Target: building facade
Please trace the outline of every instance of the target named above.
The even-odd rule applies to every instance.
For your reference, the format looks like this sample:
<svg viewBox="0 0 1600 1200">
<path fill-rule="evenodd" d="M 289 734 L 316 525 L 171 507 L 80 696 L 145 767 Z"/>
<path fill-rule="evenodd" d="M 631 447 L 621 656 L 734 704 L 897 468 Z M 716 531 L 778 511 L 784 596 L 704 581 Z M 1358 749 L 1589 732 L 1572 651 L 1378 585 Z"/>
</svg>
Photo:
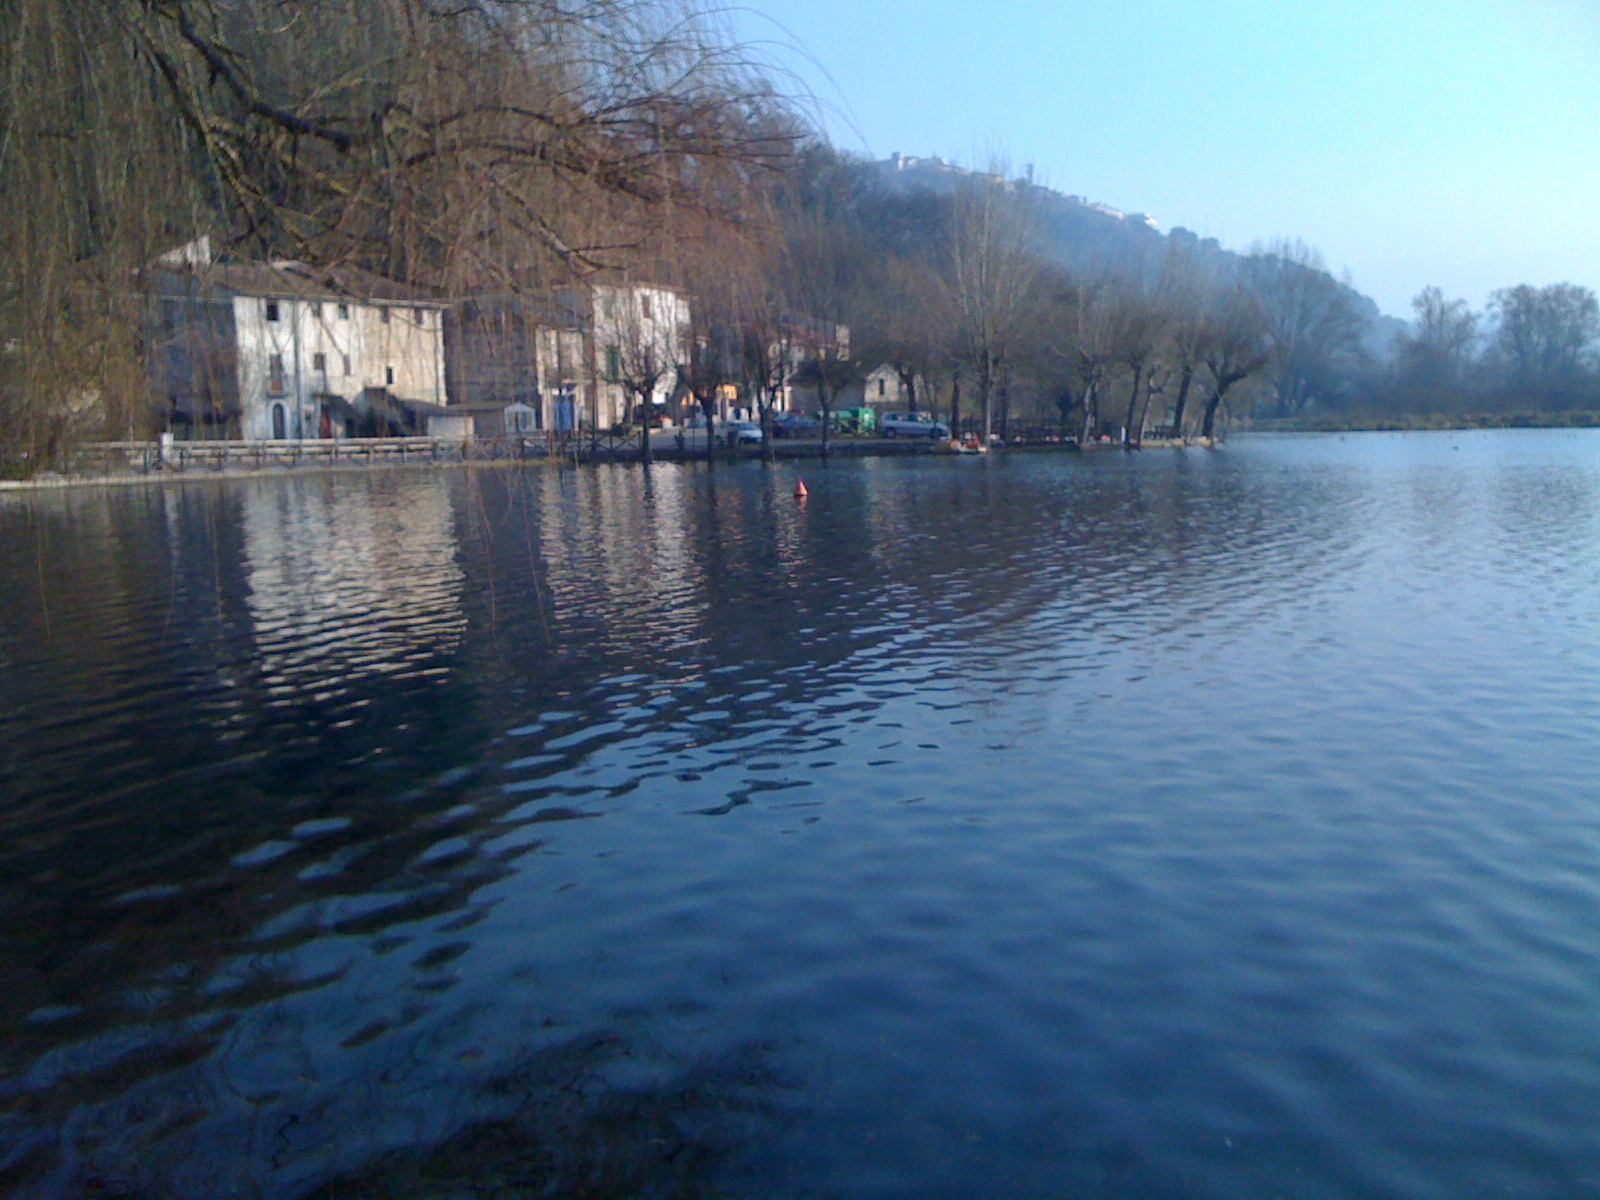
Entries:
<svg viewBox="0 0 1600 1200">
<path fill-rule="evenodd" d="M 479 436 L 575 431 L 585 419 L 593 387 L 579 314 L 561 298 L 500 294 L 472 296 L 453 307 L 447 324 L 446 352 L 452 402 L 473 414 Z"/>
<path fill-rule="evenodd" d="M 297 262 L 221 263 L 205 261 L 186 247 L 183 258 L 168 257 L 149 275 L 152 299 L 157 308 L 151 358 L 152 387 L 157 403 L 165 405 L 168 428 L 179 437 L 283 440 L 426 432 L 448 401 L 444 346 L 444 304 L 387 279 L 354 270 L 321 271 Z"/>
<path fill-rule="evenodd" d="M 590 377 L 595 383 L 590 420 L 597 429 L 630 423 L 642 402 L 641 390 L 649 394 L 651 408 L 670 411 L 680 390 L 680 369 L 688 363 L 691 329 L 690 299 L 678 290 L 659 284 L 592 285 L 578 294 L 576 306 L 585 316 Z"/>
</svg>

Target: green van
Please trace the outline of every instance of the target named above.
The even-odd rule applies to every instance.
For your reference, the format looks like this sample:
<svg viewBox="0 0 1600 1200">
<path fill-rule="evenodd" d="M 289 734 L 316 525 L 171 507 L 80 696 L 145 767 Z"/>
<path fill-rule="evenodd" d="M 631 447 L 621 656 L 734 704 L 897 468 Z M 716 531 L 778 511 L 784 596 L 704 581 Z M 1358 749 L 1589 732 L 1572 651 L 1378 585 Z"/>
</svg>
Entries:
<svg viewBox="0 0 1600 1200">
<path fill-rule="evenodd" d="M 865 407 L 834 410 L 832 414 L 832 426 L 837 432 L 862 434 L 873 433 L 876 428 L 876 415 L 875 410 Z"/>
</svg>

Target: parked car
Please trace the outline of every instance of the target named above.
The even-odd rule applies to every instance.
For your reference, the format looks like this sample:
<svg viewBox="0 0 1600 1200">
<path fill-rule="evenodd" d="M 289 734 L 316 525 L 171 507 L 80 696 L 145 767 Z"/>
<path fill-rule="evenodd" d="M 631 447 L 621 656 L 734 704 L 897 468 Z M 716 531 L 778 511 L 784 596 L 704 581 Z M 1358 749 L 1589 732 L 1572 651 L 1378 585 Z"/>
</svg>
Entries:
<svg viewBox="0 0 1600 1200">
<path fill-rule="evenodd" d="M 878 424 L 882 435 L 887 438 L 905 437 L 919 437 L 940 440 L 948 439 L 951 435 L 948 426 L 938 421 L 929 413 L 888 412 L 881 415 Z"/>
<path fill-rule="evenodd" d="M 731 447 L 748 444 L 761 444 L 764 440 L 764 434 L 759 425 L 748 421 L 729 422 L 723 427 L 727 443 Z"/>
<path fill-rule="evenodd" d="M 815 435 L 821 430 L 821 423 L 815 418 L 801 412 L 784 412 L 773 416 L 771 422 L 773 437 L 778 438 L 799 437 Z"/>
</svg>

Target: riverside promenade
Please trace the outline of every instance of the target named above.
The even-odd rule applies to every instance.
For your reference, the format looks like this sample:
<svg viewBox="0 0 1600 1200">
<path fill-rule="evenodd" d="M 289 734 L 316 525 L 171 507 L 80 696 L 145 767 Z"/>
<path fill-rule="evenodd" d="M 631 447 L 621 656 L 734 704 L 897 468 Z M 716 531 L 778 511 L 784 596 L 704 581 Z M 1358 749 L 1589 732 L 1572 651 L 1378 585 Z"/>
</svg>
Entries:
<svg viewBox="0 0 1600 1200">
<path fill-rule="evenodd" d="M 78 450 L 65 471 L 49 471 L 25 480 L 0 480 L 0 493 L 58 488 L 239 478 L 442 465 L 508 466 L 541 464 L 640 463 L 643 451 L 639 434 L 540 434 L 466 440 L 423 437 L 254 441 L 125 441 L 87 444 Z M 818 437 L 774 439 L 771 456 L 778 460 L 878 457 L 945 456 L 939 444 L 920 439 L 869 437 L 845 434 L 831 437 L 825 447 Z M 992 452 L 1064 452 L 1175 448 L 1212 445 L 1208 440 L 1147 439 L 1139 445 L 1038 437 L 993 444 Z M 674 430 L 654 433 L 649 444 L 652 460 L 663 463 L 705 461 L 709 456 L 703 435 L 678 439 Z M 764 458 L 767 448 L 760 444 L 714 445 L 709 455 L 720 463 Z"/>
</svg>

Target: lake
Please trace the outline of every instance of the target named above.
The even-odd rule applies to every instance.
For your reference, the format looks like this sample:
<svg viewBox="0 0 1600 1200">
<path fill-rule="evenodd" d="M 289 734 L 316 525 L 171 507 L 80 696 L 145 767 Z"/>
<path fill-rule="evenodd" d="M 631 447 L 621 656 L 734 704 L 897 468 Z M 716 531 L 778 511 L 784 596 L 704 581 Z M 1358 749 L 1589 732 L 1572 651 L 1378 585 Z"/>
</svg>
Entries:
<svg viewBox="0 0 1600 1200">
<path fill-rule="evenodd" d="M 659 467 L 395 470 L 9 495 L 0 504 L 0 1188 L 21 1197 L 820 1197 L 1431 1198 L 1600 1196 L 1600 433 L 1554 431 L 1239 437 L 1223 449 Z"/>
</svg>

